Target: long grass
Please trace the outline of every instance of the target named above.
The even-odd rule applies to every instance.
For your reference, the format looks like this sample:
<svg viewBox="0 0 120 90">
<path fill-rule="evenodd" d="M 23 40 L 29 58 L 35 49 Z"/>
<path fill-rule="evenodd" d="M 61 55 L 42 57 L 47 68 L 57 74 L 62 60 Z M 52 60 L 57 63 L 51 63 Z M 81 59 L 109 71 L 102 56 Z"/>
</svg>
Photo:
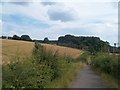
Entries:
<svg viewBox="0 0 120 90">
<path fill-rule="evenodd" d="M 80 63 L 76 62 L 78 63 L 73 63 L 69 66 L 68 70 L 65 70 L 62 75 L 63 76 L 55 80 L 48 85 L 48 87 L 53 88 L 71 88 L 72 85 L 78 73 L 85 65 L 84 63 Z"/>
<path fill-rule="evenodd" d="M 25 59 L 28 60 L 26 59 L 32 55 L 32 51 L 34 47 L 34 43 L 30 42 L 20 41 L 14 40 L 0 40 L 1 41 L 2 41 L 2 48 L 1 47 L 0 49 L 2 49 L 2 57 L 3 64 L 6 64 L 12 62 L 13 58 L 13 57 L 17 56 L 22 59 L 20 60 L 23 60 L 23 58 L 27 58 Z"/>
<path fill-rule="evenodd" d="M 49 51 L 45 48 L 41 46 L 39 49 L 36 49 L 36 47 L 33 51 L 33 56 L 27 60 L 25 60 L 21 62 L 21 58 L 19 58 L 16 54 L 16 57 L 14 57 L 11 63 L 5 64 L 3 66 L 3 88 L 18 88 L 16 89 L 23 88 L 58 88 L 65 88 L 69 87 L 69 86 L 72 82 L 77 74 L 78 70 L 83 67 L 83 64 L 82 64 L 78 62 L 75 63 L 71 61 L 75 59 L 70 57 L 69 57 L 65 55 L 64 57 L 59 55 L 57 52 Z"/>
<path fill-rule="evenodd" d="M 3 48 L 0 48 L 0 51 L 2 51 L 2 59 L 3 63 L 1 64 L 6 64 L 11 62 L 13 59 L 13 57 L 18 56 L 21 58 L 22 61 L 24 57 L 25 58 L 27 59 L 25 60 L 29 60 L 26 58 L 30 58 L 29 57 L 31 58 L 32 52 L 34 47 L 34 43 L 32 42 L 23 41 L 11 40 L 1 40 L 0 38 L 1 43 L 2 41 L 2 45 L 1 47 Z M 51 50 L 53 52 L 58 51 L 59 56 L 63 56 L 65 55 L 73 57 L 71 58 L 76 58 L 82 54 L 84 52 L 81 50 L 70 48 L 60 46 L 47 44 L 40 44 L 45 47 L 47 47 L 45 48 L 49 51 Z"/>
<path fill-rule="evenodd" d="M 118 88 L 118 87 L 120 84 L 118 83 L 120 79 L 120 77 L 119 79 L 120 74 L 119 70 L 120 64 L 118 60 L 119 56 L 117 55 L 113 55 L 115 54 L 111 55 L 107 53 L 100 53 L 96 54 L 96 55 L 92 57 L 92 64 L 93 68 L 97 71 L 100 76 L 101 74 L 101 76 L 106 83 L 107 81 L 107 83 L 109 87 Z"/>
<path fill-rule="evenodd" d="M 109 88 L 119 88 L 119 81 L 120 80 L 116 79 L 109 74 L 108 74 L 104 72 L 99 69 L 94 69 L 95 72 L 97 72 L 95 73 L 99 75 Z"/>
</svg>

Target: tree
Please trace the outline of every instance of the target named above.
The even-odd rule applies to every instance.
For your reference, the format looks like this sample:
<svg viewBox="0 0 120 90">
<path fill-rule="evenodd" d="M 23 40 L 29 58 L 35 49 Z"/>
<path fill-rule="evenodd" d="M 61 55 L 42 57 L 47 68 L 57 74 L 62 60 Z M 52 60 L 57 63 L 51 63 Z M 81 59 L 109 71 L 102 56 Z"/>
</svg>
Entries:
<svg viewBox="0 0 120 90">
<path fill-rule="evenodd" d="M 48 37 L 44 38 L 43 42 L 45 43 L 49 43 L 49 39 L 47 38 Z"/>
<path fill-rule="evenodd" d="M 30 35 L 22 35 L 21 38 L 21 40 L 29 41 L 33 41 L 32 40 L 29 36 Z"/>
<path fill-rule="evenodd" d="M 7 38 L 7 36 L 3 36 L 0 38 L 5 39 Z"/>
<path fill-rule="evenodd" d="M 13 35 L 12 39 L 17 40 L 21 40 L 21 38 L 19 36 L 15 35 Z"/>
<path fill-rule="evenodd" d="M 99 39 L 101 38 L 97 37 L 85 37 L 81 36 L 77 37 L 72 35 L 64 35 L 66 36 L 62 36 L 58 38 L 58 43 L 56 44 L 61 45 L 63 45 L 64 46 L 76 48 L 90 51 L 92 53 L 101 52 L 99 51 L 107 52 L 109 48 L 109 43 L 107 42 L 105 42 Z"/>
<path fill-rule="evenodd" d="M 8 39 L 12 39 L 14 38 L 9 36 Z"/>
</svg>

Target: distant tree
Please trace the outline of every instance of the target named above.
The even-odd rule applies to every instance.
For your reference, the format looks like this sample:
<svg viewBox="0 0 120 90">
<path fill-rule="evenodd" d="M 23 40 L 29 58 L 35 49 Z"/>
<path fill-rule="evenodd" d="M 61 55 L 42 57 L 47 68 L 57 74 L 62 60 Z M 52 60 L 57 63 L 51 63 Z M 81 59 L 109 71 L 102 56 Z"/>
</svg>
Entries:
<svg viewBox="0 0 120 90">
<path fill-rule="evenodd" d="M 9 36 L 8 39 L 12 39 L 14 38 Z"/>
<path fill-rule="evenodd" d="M 7 36 L 3 36 L 0 38 L 5 39 L 7 38 Z"/>
<path fill-rule="evenodd" d="M 49 43 L 49 39 L 47 38 L 48 37 L 44 38 L 43 42 L 45 43 Z"/>
<path fill-rule="evenodd" d="M 19 36 L 15 35 L 13 35 L 12 39 L 17 40 L 21 40 L 21 38 Z"/>
<path fill-rule="evenodd" d="M 120 53 L 120 47 L 118 47 L 118 53 Z"/>
<path fill-rule="evenodd" d="M 66 36 L 62 36 L 58 38 L 58 42 L 56 43 L 59 45 L 63 45 L 64 46 L 76 48 L 85 50 L 89 51 L 94 54 L 94 53 L 102 51 L 103 52 L 108 52 L 109 48 L 109 46 L 110 46 L 108 42 L 105 42 L 99 39 L 101 38 L 97 37 L 82 37 L 84 36 L 80 37 L 81 36 L 77 37 L 72 35 L 64 35 Z"/>
<path fill-rule="evenodd" d="M 28 36 L 30 35 L 22 35 L 21 38 L 21 40 L 28 41 L 32 41 L 32 39 Z"/>
</svg>

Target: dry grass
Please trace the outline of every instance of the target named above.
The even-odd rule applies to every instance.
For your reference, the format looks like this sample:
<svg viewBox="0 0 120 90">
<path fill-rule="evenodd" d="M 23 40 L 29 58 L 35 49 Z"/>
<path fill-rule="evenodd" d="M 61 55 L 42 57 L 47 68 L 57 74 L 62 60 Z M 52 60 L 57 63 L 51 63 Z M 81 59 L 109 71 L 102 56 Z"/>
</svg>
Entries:
<svg viewBox="0 0 120 90">
<path fill-rule="evenodd" d="M 77 76 L 79 71 L 86 66 L 86 64 L 81 62 L 76 62 L 78 63 L 72 63 L 70 68 L 69 66 L 69 69 L 66 71 L 64 71 L 66 72 L 61 75 L 63 76 L 50 83 L 51 84 L 47 87 L 54 88 L 71 88 L 72 84 L 73 85 L 75 78 L 76 80 L 76 76 Z M 71 74 L 71 72 L 72 72 L 72 73 Z"/>
<path fill-rule="evenodd" d="M 66 47 L 54 45 L 46 44 L 41 44 L 45 47 L 46 47 L 47 50 L 58 51 L 59 55 L 65 56 L 63 55 L 69 56 L 73 58 L 76 58 L 80 56 L 83 52 L 83 51 L 76 49 Z"/>
<path fill-rule="evenodd" d="M 13 40 L 2 40 L 2 48 L 1 47 L 0 49 L 2 49 L 2 61 L 4 63 L 10 63 L 10 62 L 14 56 L 15 58 L 17 54 L 17 57 L 19 57 L 19 59 L 22 58 L 22 60 L 27 57 L 30 57 L 32 53 L 32 50 L 34 46 L 34 43 L 30 42 L 21 41 Z"/>
<path fill-rule="evenodd" d="M 0 51 L 2 51 L 2 61 L 3 65 L 5 63 L 10 63 L 10 61 L 11 61 L 13 57 L 17 56 L 18 58 L 18 59 L 22 60 L 20 59 L 21 57 L 23 61 L 25 57 L 26 58 L 27 58 L 31 56 L 32 55 L 32 51 L 34 47 L 34 43 L 32 42 L 20 41 L 14 40 L 0 40 L 0 42 L 2 41 L 2 46 L 0 46 L 1 47 L 3 48 L 0 48 Z M 58 51 L 59 54 L 61 55 L 65 55 L 70 56 L 74 58 L 78 57 L 79 56 L 83 53 L 83 51 L 76 49 L 64 47 L 55 45 L 45 44 L 41 44 L 45 47 L 46 47 L 47 50 Z"/>
</svg>

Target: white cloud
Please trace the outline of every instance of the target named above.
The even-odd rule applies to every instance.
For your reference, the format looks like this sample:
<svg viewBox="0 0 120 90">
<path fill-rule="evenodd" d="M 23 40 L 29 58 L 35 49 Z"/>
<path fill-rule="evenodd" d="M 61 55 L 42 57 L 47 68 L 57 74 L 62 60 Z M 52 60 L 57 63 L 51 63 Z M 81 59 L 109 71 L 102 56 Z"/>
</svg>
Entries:
<svg viewBox="0 0 120 90">
<path fill-rule="evenodd" d="M 3 2 L 31 2 L 31 1 L 35 2 L 39 2 L 43 1 L 46 2 L 50 1 L 59 2 L 118 2 L 120 0 L 0 0 Z"/>
<path fill-rule="evenodd" d="M 30 17 L 45 23 L 51 25 L 51 27 L 46 29 L 42 30 L 39 28 L 29 28 L 29 26 L 22 26 L 22 27 L 19 25 L 11 25 L 11 27 L 15 27 L 21 31 L 23 31 L 23 33 L 30 34 L 31 37 L 40 39 L 45 37 L 45 35 L 49 37 L 51 38 L 49 39 L 57 39 L 58 36 L 62 34 L 66 34 L 64 30 L 68 30 L 68 32 L 70 31 L 69 29 L 76 29 L 76 28 L 81 30 L 77 31 L 75 30 L 75 32 L 82 32 L 81 28 L 86 30 L 86 33 L 92 32 L 92 35 L 100 36 L 103 40 L 107 40 L 113 43 L 114 41 L 117 42 L 117 26 L 118 20 L 117 22 L 118 16 L 117 12 L 118 13 L 116 8 L 113 8 L 113 4 L 103 2 L 97 3 L 99 2 L 93 2 L 89 3 L 83 2 L 76 2 L 71 0 L 70 2 L 62 2 L 58 0 L 57 0 L 58 2 L 52 5 L 44 5 L 41 3 L 36 3 L 36 1 L 32 0 L 35 2 L 33 3 L 29 3 L 29 5 L 25 6 L 14 4 L 10 4 L 8 3 L 3 5 L 3 10 L 2 14 L 4 15 L 5 14 L 9 15 L 11 14 L 24 15 L 28 17 Z M 77 19 L 75 20 L 71 20 L 67 22 L 63 22 L 59 20 L 59 16 L 57 20 L 51 20 L 48 14 L 48 10 L 50 12 L 54 12 L 56 11 L 61 12 L 65 12 L 69 15 L 73 14 L 73 17 Z M 12 34 L 15 30 L 9 32 Z M 77 1 L 79 0 L 75 0 Z M 111 1 L 113 0 L 109 0 Z M 64 19 L 63 17 L 62 19 Z M 42 3 L 42 0 L 41 1 Z M 30 30 L 32 31 L 29 31 Z M 88 32 L 87 31 L 88 29 Z M 7 35 L 7 32 L 6 33 Z"/>
<path fill-rule="evenodd" d="M 2 35 L 2 20 L 0 20 L 0 35 Z"/>
</svg>

